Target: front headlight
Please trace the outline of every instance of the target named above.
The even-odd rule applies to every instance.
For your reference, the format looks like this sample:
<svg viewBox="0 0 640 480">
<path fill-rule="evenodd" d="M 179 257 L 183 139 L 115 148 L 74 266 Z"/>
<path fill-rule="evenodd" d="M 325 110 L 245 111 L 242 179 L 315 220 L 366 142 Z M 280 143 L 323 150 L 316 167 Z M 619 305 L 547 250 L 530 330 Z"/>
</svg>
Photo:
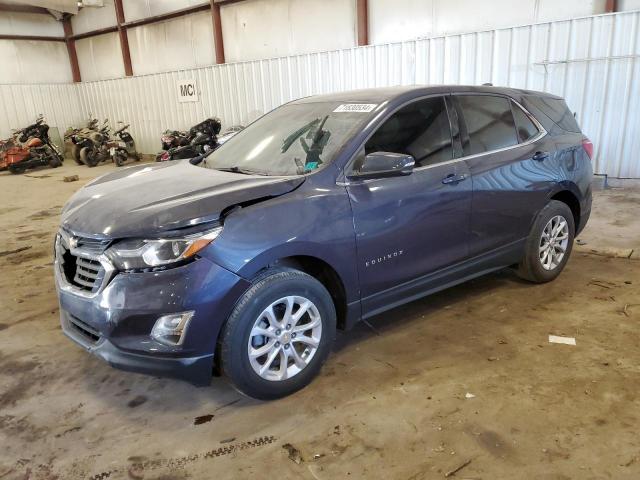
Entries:
<svg viewBox="0 0 640 480">
<path fill-rule="evenodd" d="M 107 250 L 107 255 L 119 270 L 144 270 L 162 267 L 191 258 L 217 238 L 222 230 L 221 226 L 202 233 L 178 238 L 142 239 L 132 239 L 119 242 Z"/>
</svg>

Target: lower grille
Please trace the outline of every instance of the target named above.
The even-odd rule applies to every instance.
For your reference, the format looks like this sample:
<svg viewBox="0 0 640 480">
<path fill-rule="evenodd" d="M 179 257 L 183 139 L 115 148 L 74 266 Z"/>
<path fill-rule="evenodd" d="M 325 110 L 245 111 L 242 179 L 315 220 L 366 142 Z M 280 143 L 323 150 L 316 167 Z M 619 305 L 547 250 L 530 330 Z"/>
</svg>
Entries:
<svg viewBox="0 0 640 480">
<path fill-rule="evenodd" d="M 69 328 L 75 332 L 80 334 L 88 341 L 92 343 L 97 343 L 100 339 L 100 333 L 96 330 L 84 322 L 73 316 L 68 315 L 68 320 Z"/>
</svg>

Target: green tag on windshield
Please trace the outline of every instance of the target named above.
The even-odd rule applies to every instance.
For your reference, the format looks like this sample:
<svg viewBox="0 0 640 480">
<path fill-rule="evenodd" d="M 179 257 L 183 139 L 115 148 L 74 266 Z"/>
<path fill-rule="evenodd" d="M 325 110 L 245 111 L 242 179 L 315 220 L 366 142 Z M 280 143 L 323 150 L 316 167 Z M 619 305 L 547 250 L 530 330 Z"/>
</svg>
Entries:
<svg viewBox="0 0 640 480">
<path fill-rule="evenodd" d="M 318 168 L 318 162 L 310 162 L 306 164 L 304 171 L 307 172 L 311 171 L 317 168 Z"/>
</svg>

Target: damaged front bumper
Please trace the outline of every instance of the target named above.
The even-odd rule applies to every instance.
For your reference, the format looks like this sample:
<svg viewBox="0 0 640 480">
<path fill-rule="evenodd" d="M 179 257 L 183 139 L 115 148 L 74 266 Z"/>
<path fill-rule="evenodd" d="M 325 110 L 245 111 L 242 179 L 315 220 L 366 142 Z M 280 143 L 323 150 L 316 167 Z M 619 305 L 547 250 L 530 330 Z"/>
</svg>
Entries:
<svg viewBox="0 0 640 480">
<path fill-rule="evenodd" d="M 87 350 L 115 367 L 125 370 L 183 379 L 197 385 L 207 385 L 212 377 L 214 355 L 218 333 L 239 297 L 250 285 L 247 281 L 205 258 L 199 258 L 191 263 L 159 272 L 129 273 L 112 272 L 97 292 L 88 292 L 78 288 L 68 281 L 60 264 L 56 261 L 55 276 L 60 306 L 60 320 L 64 334 Z M 180 345 L 168 345 L 157 341 L 149 335 L 160 316 L 189 310 L 194 312 Z"/>
</svg>

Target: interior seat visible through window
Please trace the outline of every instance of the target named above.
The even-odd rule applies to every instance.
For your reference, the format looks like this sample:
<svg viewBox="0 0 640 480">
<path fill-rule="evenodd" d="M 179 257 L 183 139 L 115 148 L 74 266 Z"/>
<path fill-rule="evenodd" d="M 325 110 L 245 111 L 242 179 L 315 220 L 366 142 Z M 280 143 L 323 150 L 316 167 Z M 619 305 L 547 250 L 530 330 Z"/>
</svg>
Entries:
<svg viewBox="0 0 640 480">
<path fill-rule="evenodd" d="M 365 154 L 381 151 L 408 154 L 412 155 L 416 162 L 415 166 L 419 167 L 453 159 L 451 130 L 445 102 L 443 97 L 432 97 L 411 103 L 394 113 L 388 120 L 384 122 L 367 142 L 365 146 Z"/>
</svg>

